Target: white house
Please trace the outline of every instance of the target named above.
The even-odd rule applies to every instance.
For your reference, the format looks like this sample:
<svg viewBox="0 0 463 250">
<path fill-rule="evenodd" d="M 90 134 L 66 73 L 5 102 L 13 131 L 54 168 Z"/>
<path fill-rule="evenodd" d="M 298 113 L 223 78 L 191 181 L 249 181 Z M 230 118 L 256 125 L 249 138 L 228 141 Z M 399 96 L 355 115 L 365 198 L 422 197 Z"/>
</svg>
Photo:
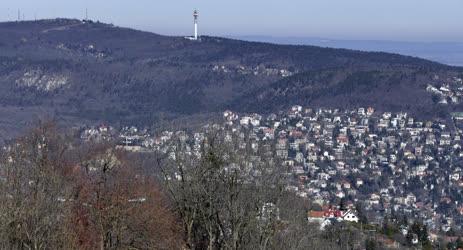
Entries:
<svg viewBox="0 0 463 250">
<path fill-rule="evenodd" d="M 358 223 L 359 222 L 359 218 L 358 217 L 352 210 L 347 210 L 349 211 L 344 212 L 342 216 L 342 220 L 345 221 Z"/>
</svg>

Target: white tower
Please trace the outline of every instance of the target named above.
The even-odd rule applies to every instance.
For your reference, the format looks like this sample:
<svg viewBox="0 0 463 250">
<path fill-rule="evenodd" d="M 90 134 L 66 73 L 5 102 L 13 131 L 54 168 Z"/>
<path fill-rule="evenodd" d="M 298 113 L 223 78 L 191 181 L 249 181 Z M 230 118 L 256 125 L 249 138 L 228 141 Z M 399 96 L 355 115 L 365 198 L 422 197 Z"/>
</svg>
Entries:
<svg viewBox="0 0 463 250">
<path fill-rule="evenodd" d="M 199 13 L 196 9 L 193 14 L 194 18 L 194 40 L 198 40 L 198 21 Z"/>
</svg>

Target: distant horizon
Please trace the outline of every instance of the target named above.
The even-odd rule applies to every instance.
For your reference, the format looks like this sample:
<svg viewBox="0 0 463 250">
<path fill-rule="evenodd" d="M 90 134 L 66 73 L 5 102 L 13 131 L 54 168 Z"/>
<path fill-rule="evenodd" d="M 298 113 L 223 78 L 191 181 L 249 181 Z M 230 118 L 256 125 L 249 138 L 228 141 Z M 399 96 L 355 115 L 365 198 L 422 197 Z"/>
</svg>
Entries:
<svg viewBox="0 0 463 250">
<path fill-rule="evenodd" d="M 339 0 L 295 0 L 290 3 L 280 0 L 238 0 L 227 2 L 221 2 L 214 0 L 190 1 L 174 0 L 161 2 L 146 0 L 137 0 L 135 3 L 121 0 L 104 1 L 98 0 L 81 0 L 77 1 L 47 0 L 36 1 L 30 0 L 3 0 L 0 12 L 0 20 L 15 21 L 18 17 L 30 20 L 39 19 L 52 19 L 58 17 L 82 19 L 87 15 L 91 19 L 126 27 L 167 35 L 192 34 L 192 10 L 199 9 L 199 33 L 217 36 L 265 36 L 288 37 L 320 37 L 341 40 L 365 40 L 427 42 L 463 42 L 463 33 L 460 26 L 463 21 L 463 16 L 460 12 L 463 8 L 463 0 L 447 0 L 443 3 L 430 0 L 394 0 L 382 1 L 360 0 L 351 1 Z"/>
<path fill-rule="evenodd" d="M 201 36 L 220 37 L 234 39 L 256 38 L 277 39 L 318 39 L 322 41 L 325 40 L 328 42 L 332 41 L 361 42 L 380 42 L 403 43 L 408 43 L 415 44 L 413 43 L 432 44 L 448 44 L 452 43 L 459 44 L 463 44 L 463 41 L 453 40 L 394 40 L 367 38 L 364 39 L 360 38 L 349 38 L 327 37 L 311 36 L 283 35 L 261 34 L 200 34 Z M 116 23 L 102 21 L 97 19 L 93 19 L 89 18 L 90 21 L 113 25 L 117 27 L 124 28 L 134 29 L 139 31 L 152 33 L 165 36 L 182 37 L 192 35 L 192 32 L 183 34 L 162 33 L 155 30 L 145 29 L 142 27 L 133 26 L 135 27 L 120 25 Z M 23 20 L 19 20 L 19 22 L 34 22 L 61 19 L 66 20 L 84 20 L 84 19 L 73 17 L 55 17 L 53 18 L 27 19 Z M 18 22 L 17 20 L 1 20 L 0 23 L 14 23 Z"/>
</svg>

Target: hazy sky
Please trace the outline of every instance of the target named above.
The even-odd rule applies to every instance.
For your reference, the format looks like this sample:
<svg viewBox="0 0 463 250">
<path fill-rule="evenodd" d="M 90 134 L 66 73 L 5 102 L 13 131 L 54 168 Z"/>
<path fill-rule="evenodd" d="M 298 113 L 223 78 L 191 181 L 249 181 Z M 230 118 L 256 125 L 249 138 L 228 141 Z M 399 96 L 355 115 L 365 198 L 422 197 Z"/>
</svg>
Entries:
<svg viewBox="0 0 463 250">
<path fill-rule="evenodd" d="M 119 26 L 124 26 L 151 31 L 163 34 L 184 35 L 192 32 L 192 12 L 196 7 L 200 12 L 200 30 L 202 34 L 227 36 L 250 35 L 317 37 L 344 39 L 390 40 L 413 41 L 463 41 L 463 0 L 1 0 L 0 20 L 16 20 L 18 8 L 24 14 L 26 19 L 63 17 L 84 18 L 86 7 L 92 19 L 113 23 Z"/>
</svg>

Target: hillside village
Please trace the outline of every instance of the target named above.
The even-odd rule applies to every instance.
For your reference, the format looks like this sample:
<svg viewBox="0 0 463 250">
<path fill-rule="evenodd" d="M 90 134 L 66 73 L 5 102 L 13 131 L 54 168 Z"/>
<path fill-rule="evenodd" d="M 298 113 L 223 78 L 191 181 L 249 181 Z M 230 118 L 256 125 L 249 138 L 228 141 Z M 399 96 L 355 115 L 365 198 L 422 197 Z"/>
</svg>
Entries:
<svg viewBox="0 0 463 250">
<path fill-rule="evenodd" d="M 352 222 L 359 222 L 359 217 L 356 210 L 361 208 L 365 223 L 381 225 L 386 218 L 404 216 L 412 221 L 422 221 L 435 236 L 462 231 L 463 219 L 463 171 L 461 164 L 463 159 L 462 138 L 456 127 L 461 125 L 461 117 L 456 114 L 451 127 L 444 121 L 420 121 L 405 113 L 378 113 L 372 108 L 360 108 L 356 110 L 319 109 L 315 110 L 294 105 L 290 110 L 266 116 L 257 114 L 243 115 L 229 111 L 223 113 L 224 124 L 209 124 L 200 132 L 166 131 L 152 135 L 147 129 L 139 130 L 134 127 L 126 127 L 119 131 L 107 126 L 98 127 L 82 130 L 82 140 L 108 140 L 117 138 L 119 147 L 133 152 L 158 152 L 175 157 L 174 151 L 180 148 L 187 154 L 201 156 L 201 145 L 210 130 L 220 131 L 226 143 L 233 144 L 236 150 L 247 155 L 246 161 L 250 168 L 263 162 L 278 162 L 288 178 L 287 189 L 308 200 L 313 204 L 313 211 L 307 211 L 309 221 L 321 223 L 322 229 L 328 220 L 334 219 Z M 352 213 L 352 217 L 345 216 Z"/>
</svg>

